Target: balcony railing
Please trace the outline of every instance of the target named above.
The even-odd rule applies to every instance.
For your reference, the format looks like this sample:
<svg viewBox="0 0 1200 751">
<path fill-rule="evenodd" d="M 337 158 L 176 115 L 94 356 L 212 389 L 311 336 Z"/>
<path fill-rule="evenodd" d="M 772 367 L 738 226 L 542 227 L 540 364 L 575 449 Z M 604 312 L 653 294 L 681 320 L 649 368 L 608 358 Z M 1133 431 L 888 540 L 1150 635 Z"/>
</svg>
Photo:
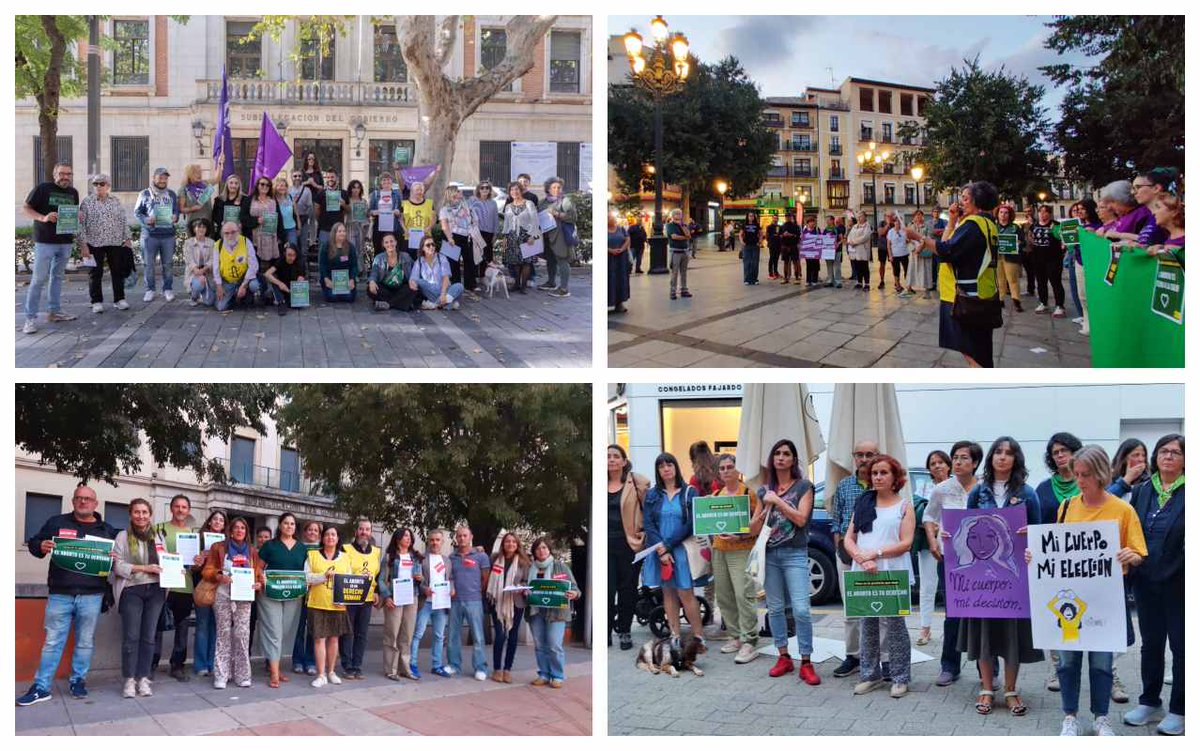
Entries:
<svg viewBox="0 0 1200 751">
<path fill-rule="evenodd" d="M 769 177 L 787 177 L 789 174 L 789 169 L 785 166 L 772 166 L 768 168 L 767 175 Z"/>
<path fill-rule="evenodd" d="M 809 167 L 793 167 L 792 169 L 794 177 L 801 178 L 811 178 L 819 176 L 819 167 L 815 166 Z"/>
<path fill-rule="evenodd" d="M 764 118 L 763 122 L 766 127 L 773 128 L 780 128 L 784 127 L 784 122 L 782 119 L 778 119 Z"/>
<path fill-rule="evenodd" d="M 894 137 L 890 134 L 885 133 L 881 137 L 880 142 L 883 143 L 889 143 L 889 144 L 894 142 Z"/>
<path fill-rule="evenodd" d="M 847 179 L 845 171 L 841 169 L 831 170 L 829 175 L 829 179 L 834 180 L 843 180 Z"/>
<path fill-rule="evenodd" d="M 860 129 L 859 141 L 865 142 L 874 141 L 873 131 L 869 129 Z"/>
<path fill-rule="evenodd" d="M 303 476 L 304 474 L 271 467 L 223 459 L 216 460 L 224 467 L 226 475 L 225 485 L 267 488 L 308 495 L 328 495 L 320 484 Z"/>
<path fill-rule="evenodd" d="M 231 101 L 238 103 L 308 105 L 416 106 L 416 85 L 411 83 L 344 82 L 310 81 L 273 81 L 253 79 L 229 80 L 229 94 Z M 199 81 L 201 102 L 219 103 L 222 82 L 218 80 Z"/>
<path fill-rule="evenodd" d="M 833 156 L 838 156 L 842 155 L 843 151 L 842 147 L 839 145 L 831 145 L 829 148 L 829 154 Z"/>
<path fill-rule="evenodd" d="M 810 153 L 815 153 L 817 150 L 817 145 L 814 143 L 805 144 L 793 142 L 785 142 L 781 150 Z"/>
<path fill-rule="evenodd" d="M 790 126 L 794 129 L 812 129 L 814 126 L 811 119 L 803 120 L 793 119 Z"/>
</svg>

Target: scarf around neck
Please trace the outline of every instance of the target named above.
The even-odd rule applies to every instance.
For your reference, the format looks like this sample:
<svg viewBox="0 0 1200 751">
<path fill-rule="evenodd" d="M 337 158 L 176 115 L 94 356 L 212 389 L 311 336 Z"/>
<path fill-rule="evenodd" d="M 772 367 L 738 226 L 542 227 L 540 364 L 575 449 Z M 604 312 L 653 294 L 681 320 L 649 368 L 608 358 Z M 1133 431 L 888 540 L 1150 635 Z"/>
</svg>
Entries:
<svg viewBox="0 0 1200 751">
<path fill-rule="evenodd" d="M 554 565 L 554 560 L 552 556 L 548 556 L 544 562 L 539 562 L 535 560 L 531 560 L 531 574 L 530 578 L 549 578 Z"/>
<path fill-rule="evenodd" d="M 1068 498 L 1081 494 L 1076 482 L 1073 478 L 1069 480 L 1064 480 L 1056 473 L 1051 476 L 1052 490 L 1059 505 Z"/>
<path fill-rule="evenodd" d="M 497 565 L 504 567 L 504 575 L 497 575 L 494 569 L 488 581 L 488 595 L 494 604 L 497 618 L 504 627 L 506 631 L 511 629 L 515 611 L 515 592 L 503 592 L 505 588 L 516 584 L 520 567 L 520 559 L 517 555 L 506 566 L 506 560 L 501 552 L 493 562 L 493 568 Z"/>
<path fill-rule="evenodd" d="M 1153 487 L 1157 494 L 1158 506 L 1160 509 L 1167 503 L 1174 491 L 1183 486 L 1185 478 L 1183 474 L 1179 475 L 1170 485 L 1163 487 L 1162 480 L 1160 474 L 1156 472 L 1151 477 L 1151 482 Z"/>
</svg>

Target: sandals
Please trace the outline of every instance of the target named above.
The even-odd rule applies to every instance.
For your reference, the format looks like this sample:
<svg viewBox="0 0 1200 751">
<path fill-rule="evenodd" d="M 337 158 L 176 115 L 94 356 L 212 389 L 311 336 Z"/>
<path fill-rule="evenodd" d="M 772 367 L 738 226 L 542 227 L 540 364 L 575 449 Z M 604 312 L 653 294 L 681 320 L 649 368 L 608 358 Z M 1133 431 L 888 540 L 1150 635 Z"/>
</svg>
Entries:
<svg viewBox="0 0 1200 751">
<path fill-rule="evenodd" d="M 931 639 L 931 635 L 928 629 L 923 628 L 920 633 L 916 641 L 916 646 L 924 646 L 928 644 Z"/>
<path fill-rule="evenodd" d="M 995 691 L 991 690 L 985 690 L 981 689 L 978 693 L 978 699 L 975 705 L 975 709 L 978 714 L 987 715 L 991 713 L 994 699 Z"/>
<path fill-rule="evenodd" d="M 1005 689 L 1004 696 L 1005 703 L 1013 716 L 1024 716 L 1028 711 L 1028 706 L 1024 704 L 1018 691 L 1014 689 L 1010 690 Z"/>
</svg>

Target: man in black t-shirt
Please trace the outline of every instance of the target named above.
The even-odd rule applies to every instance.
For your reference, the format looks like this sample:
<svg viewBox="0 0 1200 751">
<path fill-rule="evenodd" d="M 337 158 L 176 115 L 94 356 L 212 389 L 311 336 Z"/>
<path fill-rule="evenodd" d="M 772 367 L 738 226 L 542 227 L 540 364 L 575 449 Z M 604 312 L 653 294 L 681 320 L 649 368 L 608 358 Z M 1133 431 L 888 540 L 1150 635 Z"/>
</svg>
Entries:
<svg viewBox="0 0 1200 751">
<path fill-rule="evenodd" d="M 72 321 L 77 316 L 61 311 L 61 291 L 67 263 L 78 232 L 78 208 L 80 201 L 78 191 L 72 186 L 73 170 L 70 164 L 60 163 L 54 166 L 52 181 L 39 184 L 28 194 L 23 206 L 23 214 L 34 222 L 33 229 L 35 248 L 32 275 L 24 306 L 25 318 L 24 333 L 32 334 L 37 332 L 36 322 L 43 289 L 49 280 L 48 318 L 50 322 Z M 59 228 L 59 207 L 69 209 L 74 218 L 70 219 L 64 216 L 63 227 Z"/>
<path fill-rule="evenodd" d="M 329 170 L 324 173 L 325 181 L 325 189 L 317 195 L 314 207 L 318 217 L 318 230 L 319 248 L 323 249 L 328 241 L 331 228 L 336 224 L 345 221 L 344 217 L 348 204 L 349 195 L 347 191 L 339 189 L 339 176 L 335 170 Z M 341 197 L 339 207 L 335 212 L 328 209 L 329 197 L 331 193 L 339 193 Z"/>
</svg>

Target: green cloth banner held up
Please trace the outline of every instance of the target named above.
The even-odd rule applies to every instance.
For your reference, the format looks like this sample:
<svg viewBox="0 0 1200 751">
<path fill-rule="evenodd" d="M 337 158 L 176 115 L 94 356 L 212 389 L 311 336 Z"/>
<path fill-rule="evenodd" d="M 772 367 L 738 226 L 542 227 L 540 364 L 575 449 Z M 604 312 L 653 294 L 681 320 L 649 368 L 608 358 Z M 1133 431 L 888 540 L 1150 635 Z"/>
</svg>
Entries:
<svg viewBox="0 0 1200 751">
<path fill-rule="evenodd" d="M 1110 263 L 1110 243 L 1089 231 L 1081 231 L 1080 236 L 1085 275 L 1093 367 L 1184 367 L 1183 272 L 1168 256 L 1150 257 L 1141 249 L 1126 250 L 1120 254 L 1117 273 L 1111 285 L 1104 283 Z"/>
<path fill-rule="evenodd" d="M 264 571 L 265 584 L 264 589 L 264 595 L 269 599 L 282 601 L 302 598 L 307 592 L 307 586 L 304 571 L 279 571 Z"/>
<path fill-rule="evenodd" d="M 570 588 L 570 584 L 568 580 L 545 579 L 531 579 L 529 583 L 530 591 L 527 595 L 527 600 L 530 605 L 551 608 L 566 608 L 570 606 L 566 594 Z"/>
<path fill-rule="evenodd" d="M 910 577 L 908 571 L 879 571 L 875 573 L 848 571 L 844 574 L 843 596 L 845 617 L 872 617 L 905 616 L 911 614 Z"/>
<path fill-rule="evenodd" d="M 86 575 L 105 577 L 109 574 L 112 564 L 111 552 L 114 544 L 113 540 L 95 540 L 54 537 L 53 541 L 55 546 L 51 554 L 51 562 L 60 568 Z"/>
</svg>

